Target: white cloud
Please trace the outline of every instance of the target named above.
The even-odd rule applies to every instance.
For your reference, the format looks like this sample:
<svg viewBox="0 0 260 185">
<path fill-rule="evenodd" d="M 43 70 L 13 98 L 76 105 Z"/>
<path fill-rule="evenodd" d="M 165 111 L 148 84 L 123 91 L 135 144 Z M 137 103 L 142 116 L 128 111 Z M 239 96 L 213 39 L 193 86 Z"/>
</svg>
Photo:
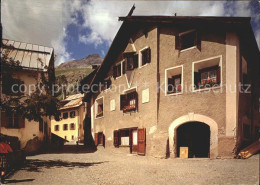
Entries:
<svg viewBox="0 0 260 185">
<path fill-rule="evenodd" d="M 43 1 L 39 0 L 2 0 L 1 13 L 2 17 L 3 33 L 3 37 L 8 39 L 15 40 L 47 46 L 54 47 L 55 54 L 59 55 L 56 62 L 56 65 L 65 61 L 71 59 L 70 54 L 66 51 L 64 39 L 66 36 L 65 29 L 67 25 L 73 21 L 71 18 L 71 13 L 73 8 L 75 9 L 76 4 L 72 0 L 68 5 L 67 1 L 55 0 L 47 0 Z M 69 6 L 70 3 L 73 7 Z"/>
<path fill-rule="evenodd" d="M 226 1 L 202 1 L 198 2 L 192 1 L 137 1 L 133 2 L 129 1 L 96 1 L 62 0 L 2 0 L 1 11 L 4 37 L 10 39 L 38 44 L 54 47 L 55 52 L 58 56 L 57 64 L 71 59 L 71 54 L 66 49 L 66 43 L 63 39 L 67 37 L 65 28 L 70 24 L 75 24 L 82 29 L 86 28 L 91 31 L 87 35 L 78 34 L 79 43 L 92 44 L 96 47 L 101 44 L 110 44 L 114 38 L 122 22 L 118 21 L 118 16 L 126 16 L 135 2 L 136 8 L 133 15 L 174 15 L 175 12 L 179 16 L 248 16 L 252 15 L 249 5 L 250 1 L 242 2 L 229 2 L 231 6 L 227 9 L 225 5 Z M 81 12 L 84 20 L 82 26 L 78 22 L 77 12 Z M 259 45 L 259 32 L 255 32 Z"/>
<path fill-rule="evenodd" d="M 80 33 L 79 38 L 79 42 L 86 44 L 94 44 L 95 48 L 96 47 L 101 44 L 103 43 L 103 41 L 100 35 L 93 31 L 91 33 L 85 36 L 86 35 L 81 35 Z"/>
</svg>

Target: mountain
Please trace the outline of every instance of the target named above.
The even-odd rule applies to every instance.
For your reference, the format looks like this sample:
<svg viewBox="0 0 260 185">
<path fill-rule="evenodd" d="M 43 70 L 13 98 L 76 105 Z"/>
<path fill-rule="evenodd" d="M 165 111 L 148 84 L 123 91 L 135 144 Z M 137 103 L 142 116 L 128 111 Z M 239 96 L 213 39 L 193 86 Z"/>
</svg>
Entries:
<svg viewBox="0 0 260 185">
<path fill-rule="evenodd" d="M 86 57 L 82 59 L 78 60 L 74 60 L 63 63 L 56 67 L 55 70 L 56 79 L 62 78 L 61 77 L 61 76 L 65 76 L 69 84 L 74 84 L 74 85 L 93 71 L 92 66 L 90 65 L 96 64 L 100 65 L 103 61 L 103 58 L 96 54 L 92 54 L 94 55 L 89 55 Z"/>
<path fill-rule="evenodd" d="M 96 64 L 101 64 L 103 62 L 103 58 L 102 58 L 97 54 L 92 54 L 94 55 L 89 55 L 86 57 L 79 60 L 74 60 L 63 63 L 56 67 L 56 70 L 60 70 L 76 68 L 80 68 L 91 67 L 91 65 Z"/>
</svg>

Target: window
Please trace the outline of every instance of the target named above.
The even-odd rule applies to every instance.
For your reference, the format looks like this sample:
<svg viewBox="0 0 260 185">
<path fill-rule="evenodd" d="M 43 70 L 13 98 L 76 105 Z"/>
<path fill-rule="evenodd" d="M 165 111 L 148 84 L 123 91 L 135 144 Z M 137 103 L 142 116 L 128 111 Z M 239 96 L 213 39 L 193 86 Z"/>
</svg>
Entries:
<svg viewBox="0 0 260 185">
<path fill-rule="evenodd" d="M 113 77 L 116 78 L 121 76 L 122 74 L 122 70 L 121 72 L 122 68 L 122 63 L 119 64 L 113 67 Z"/>
<path fill-rule="evenodd" d="M 175 37 L 176 39 L 175 43 L 176 49 L 180 50 L 184 50 L 196 46 L 199 48 L 200 48 L 200 40 L 198 32 L 194 29 L 192 30 L 186 31 L 181 33 Z"/>
<path fill-rule="evenodd" d="M 172 68 L 166 69 L 165 79 L 166 81 L 166 88 L 165 90 L 166 94 L 170 94 L 181 93 L 182 91 L 182 81 L 183 66 L 177 66 Z"/>
<path fill-rule="evenodd" d="M 104 88 L 105 90 L 110 88 L 111 86 L 111 82 L 110 78 L 108 78 L 104 80 Z"/>
<path fill-rule="evenodd" d="M 13 112 L 9 112 L 7 113 L 2 111 L 1 114 L 1 125 L 2 127 L 11 128 L 24 128 L 25 126 L 25 120 L 22 116 L 17 113 Z"/>
<path fill-rule="evenodd" d="M 68 113 L 66 112 L 67 113 L 63 113 L 63 119 L 67 119 L 68 117 Z"/>
<path fill-rule="evenodd" d="M 54 129 L 55 131 L 59 131 L 59 125 L 55 125 Z"/>
<path fill-rule="evenodd" d="M 63 129 L 64 131 L 68 130 L 68 124 L 63 124 Z"/>
<path fill-rule="evenodd" d="M 74 140 L 74 135 L 73 136 L 72 134 L 71 139 Z"/>
<path fill-rule="evenodd" d="M 150 48 L 146 48 L 146 49 L 141 50 L 141 57 L 142 61 L 141 65 L 144 65 L 151 62 L 151 49 Z"/>
<path fill-rule="evenodd" d="M 76 124 L 72 123 L 70 125 L 70 130 L 75 130 L 75 125 Z"/>
<path fill-rule="evenodd" d="M 137 110 L 137 105 L 138 105 L 137 101 L 138 99 L 138 95 L 136 91 L 132 91 L 134 92 L 130 92 L 126 94 L 120 95 L 120 110 L 123 110 L 123 112 L 133 111 Z"/>
<path fill-rule="evenodd" d="M 70 112 L 70 118 L 74 118 L 75 116 L 75 111 L 71 111 L 73 112 Z"/>
<path fill-rule="evenodd" d="M 193 73 L 194 85 L 194 89 L 203 89 L 207 88 L 216 87 L 220 86 L 221 82 L 221 65 L 222 57 L 215 57 L 201 61 L 195 62 L 193 64 L 193 68 L 194 72 Z"/>
<path fill-rule="evenodd" d="M 63 137 L 66 139 L 64 140 L 67 140 L 67 136 Z"/>
<path fill-rule="evenodd" d="M 101 117 L 104 115 L 103 110 L 103 97 L 96 100 L 96 118 Z"/>
<path fill-rule="evenodd" d="M 8 83 L 8 84 L 3 85 L 3 93 L 11 96 L 19 96 L 24 95 L 25 90 L 25 86 L 24 82 L 19 79 L 12 78 Z"/>
<path fill-rule="evenodd" d="M 124 53 L 123 57 L 125 58 L 126 66 L 126 70 L 129 71 L 134 70 L 132 69 L 138 68 L 138 55 L 132 52 L 130 53 Z"/>
</svg>

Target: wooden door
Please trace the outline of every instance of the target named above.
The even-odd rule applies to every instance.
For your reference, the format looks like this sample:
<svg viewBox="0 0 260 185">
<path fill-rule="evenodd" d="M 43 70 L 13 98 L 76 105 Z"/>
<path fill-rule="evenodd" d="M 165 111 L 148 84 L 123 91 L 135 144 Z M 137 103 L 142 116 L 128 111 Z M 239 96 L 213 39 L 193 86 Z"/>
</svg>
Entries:
<svg viewBox="0 0 260 185">
<path fill-rule="evenodd" d="M 118 130 L 114 130 L 114 145 L 115 147 L 119 147 L 119 131 Z"/>
<path fill-rule="evenodd" d="M 141 155 L 145 155 L 146 139 L 146 135 L 145 128 L 140 128 L 142 129 L 138 129 L 138 154 Z"/>
<path fill-rule="evenodd" d="M 98 144 L 98 133 L 95 133 L 95 146 L 99 145 Z"/>
</svg>

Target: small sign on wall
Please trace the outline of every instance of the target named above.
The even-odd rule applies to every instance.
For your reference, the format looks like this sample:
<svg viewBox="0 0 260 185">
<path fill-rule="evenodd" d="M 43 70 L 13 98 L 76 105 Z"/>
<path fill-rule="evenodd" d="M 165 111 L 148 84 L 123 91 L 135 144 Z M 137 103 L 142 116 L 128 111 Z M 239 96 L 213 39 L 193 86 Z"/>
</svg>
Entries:
<svg viewBox="0 0 260 185">
<path fill-rule="evenodd" d="M 115 109 L 115 99 L 111 99 L 113 100 L 110 100 L 110 111 L 114 111 Z"/>
<path fill-rule="evenodd" d="M 148 88 L 142 91 L 142 103 L 146 103 L 149 102 L 149 88 Z"/>
</svg>

